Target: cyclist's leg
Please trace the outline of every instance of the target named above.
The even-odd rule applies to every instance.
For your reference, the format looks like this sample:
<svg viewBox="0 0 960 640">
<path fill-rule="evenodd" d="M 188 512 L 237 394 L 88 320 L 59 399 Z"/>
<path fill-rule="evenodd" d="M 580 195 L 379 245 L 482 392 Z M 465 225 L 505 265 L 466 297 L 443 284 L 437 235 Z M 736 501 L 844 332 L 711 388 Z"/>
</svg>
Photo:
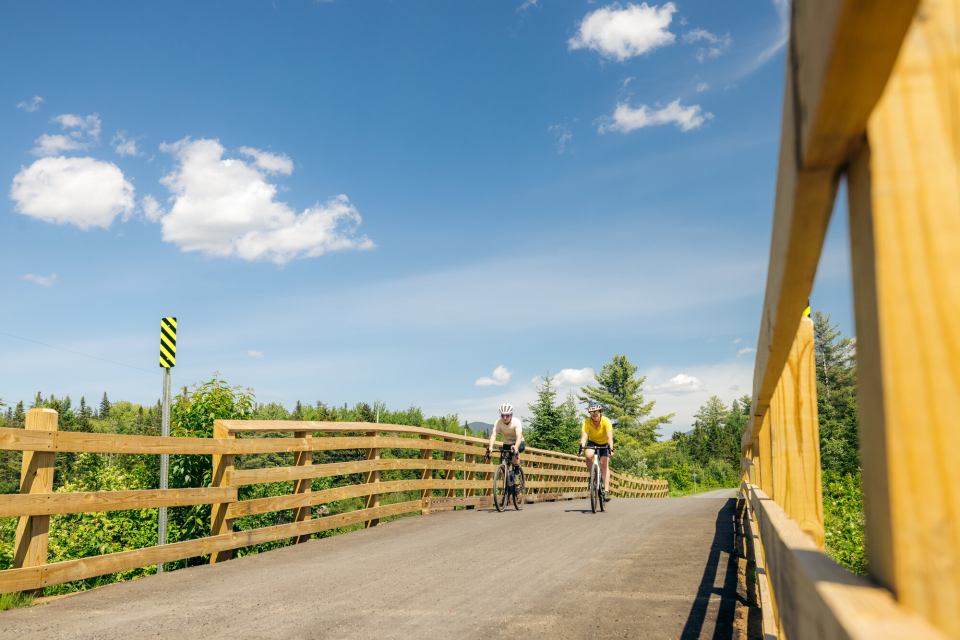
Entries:
<svg viewBox="0 0 960 640">
<path fill-rule="evenodd" d="M 521 462 L 520 458 L 520 454 L 522 454 L 525 449 L 526 442 L 522 441 L 518 447 L 518 451 L 513 460 L 514 468 L 515 472 L 519 471 Z"/>
<path fill-rule="evenodd" d="M 586 470 L 587 474 L 586 481 L 589 486 L 590 475 L 592 472 L 593 458 L 597 450 L 591 448 L 584 449 L 584 454 L 586 458 Z"/>
<path fill-rule="evenodd" d="M 609 460 L 609 455 L 605 455 L 600 458 L 600 462 L 603 484 L 605 494 L 609 492 L 610 477 Z M 607 449 L 604 453 L 608 453 Z"/>
</svg>

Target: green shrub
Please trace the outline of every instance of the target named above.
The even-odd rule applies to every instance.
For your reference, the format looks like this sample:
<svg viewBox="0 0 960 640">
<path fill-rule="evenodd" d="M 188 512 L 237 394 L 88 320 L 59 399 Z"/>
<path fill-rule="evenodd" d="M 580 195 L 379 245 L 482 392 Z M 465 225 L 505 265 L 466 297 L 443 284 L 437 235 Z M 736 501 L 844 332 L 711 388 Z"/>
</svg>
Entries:
<svg viewBox="0 0 960 640">
<path fill-rule="evenodd" d="M 825 521 L 825 542 L 828 555 L 840 564 L 856 574 L 866 574 L 866 563 L 863 504 L 860 473 L 840 475 L 828 472 L 823 476 L 823 501 Z"/>
</svg>

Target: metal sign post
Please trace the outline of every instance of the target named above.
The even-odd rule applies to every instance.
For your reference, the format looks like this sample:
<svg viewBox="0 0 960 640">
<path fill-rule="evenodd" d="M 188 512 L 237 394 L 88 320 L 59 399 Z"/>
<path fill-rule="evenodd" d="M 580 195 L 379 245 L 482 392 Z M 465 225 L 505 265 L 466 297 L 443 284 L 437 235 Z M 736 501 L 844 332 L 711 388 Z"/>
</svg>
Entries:
<svg viewBox="0 0 960 640">
<path fill-rule="evenodd" d="M 161 430 L 161 437 L 170 437 L 171 374 L 171 370 L 175 365 L 177 320 L 174 316 L 161 319 L 161 328 L 160 365 L 163 369 L 162 421 Z M 167 507 L 160 507 L 158 519 L 158 545 L 166 545 L 167 521 Z M 168 489 L 169 479 L 169 454 L 160 454 L 160 490 Z M 157 563 L 157 574 L 162 573 L 164 569 L 163 563 Z"/>
</svg>

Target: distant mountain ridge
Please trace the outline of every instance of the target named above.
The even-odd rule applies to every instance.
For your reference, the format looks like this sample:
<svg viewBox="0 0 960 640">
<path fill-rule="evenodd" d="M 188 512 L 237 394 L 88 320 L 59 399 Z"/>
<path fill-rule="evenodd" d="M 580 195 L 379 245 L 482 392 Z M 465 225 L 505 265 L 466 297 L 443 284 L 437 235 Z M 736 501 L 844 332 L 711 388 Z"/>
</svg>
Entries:
<svg viewBox="0 0 960 640">
<path fill-rule="evenodd" d="M 468 423 L 471 429 L 484 432 L 488 436 L 494 425 L 490 423 L 481 422 L 477 421 Z"/>
</svg>

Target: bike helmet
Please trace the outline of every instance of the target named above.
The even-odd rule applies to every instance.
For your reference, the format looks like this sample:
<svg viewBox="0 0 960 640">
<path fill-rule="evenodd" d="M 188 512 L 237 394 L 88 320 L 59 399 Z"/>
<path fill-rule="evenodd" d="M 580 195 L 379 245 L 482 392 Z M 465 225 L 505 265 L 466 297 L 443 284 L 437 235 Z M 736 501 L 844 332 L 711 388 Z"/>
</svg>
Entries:
<svg viewBox="0 0 960 640">
<path fill-rule="evenodd" d="M 514 413 L 514 409 L 512 405 L 504 403 L 500 407 L 500 415 L 511 415 Z"/>
<path fill-rule="evenodd" d="M 588 412 L 600 411 L 604 410 L 601 404 L 597 402 L 593 402 L 587 408 Z"/>
</svg>

